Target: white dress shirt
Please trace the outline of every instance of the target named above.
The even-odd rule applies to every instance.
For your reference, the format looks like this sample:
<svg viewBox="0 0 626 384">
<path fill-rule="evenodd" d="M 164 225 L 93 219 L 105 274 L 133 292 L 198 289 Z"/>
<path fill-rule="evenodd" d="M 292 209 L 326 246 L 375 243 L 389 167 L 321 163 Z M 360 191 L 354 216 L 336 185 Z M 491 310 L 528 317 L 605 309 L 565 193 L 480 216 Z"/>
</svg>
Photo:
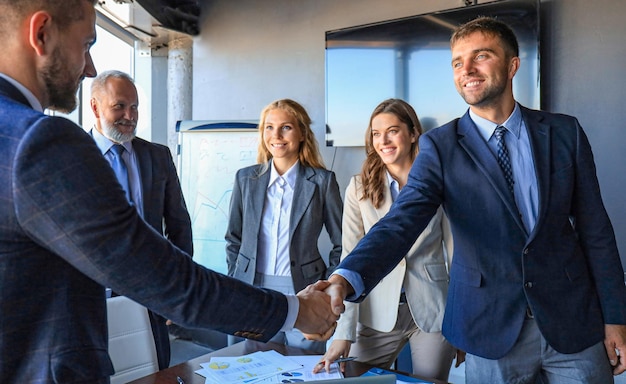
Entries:
<svg viewBox="0 0 626 384">
<path fill-rule="evenodd" d="M 290 247 L 290 218 L 293 204 L 294 190 L 300 162 L 296 161 L 294 165 L 281 176 L 276 170 L 272 161 L 270 167 L 270 178 L 267 189 L 262 218 L 256 272 L 267 275 L 282 276 L 291 276 L 289 245 Z"/>
</svg>

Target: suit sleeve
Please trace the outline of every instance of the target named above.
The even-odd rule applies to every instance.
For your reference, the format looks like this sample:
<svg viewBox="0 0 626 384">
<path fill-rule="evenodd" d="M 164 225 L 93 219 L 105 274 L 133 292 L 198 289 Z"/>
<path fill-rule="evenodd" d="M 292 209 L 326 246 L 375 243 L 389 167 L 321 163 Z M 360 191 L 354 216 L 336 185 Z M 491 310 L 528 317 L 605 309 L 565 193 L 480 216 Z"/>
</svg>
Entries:
<svg viewBox="0 0 626 384">
<path fill-rule="evenodd" d="M 328 183 L 325 189 L 326 193 L 324 200 L 324 224 L 332 245 L 332 248 L 329 254 L 329 266 L 327 269 L 326 278 L 338 267 L 342 250 L 342 232 L 341 228 L 343 205 L 339 188 L 334 172 L 329 171 Z"/>
<path fill-rule="evenodd" d="M 226 254 L 228 271 L 228 275 L 232 276 L 235 270 L 236 263 L 239 252 L 241 246 L 243 226 L 243 206 L 241 185 L 240 181 L 241 175 L 241 171 L 238 171 L 235 178 L 229 209 L 229 218 L 225 237 L 226 243 Z"/>
<path fill-rule="evenodd" d="M 83 130 L 64 118 L 43 117 L 29 128 L 19 145 L 13 161 L 13 174 L 15 210 L 20 225 L 33 241 L 96 282 L 136 301 L 165 317 L 184 326 L 213 329 L 227 333 L 237 333 L 243 330 L 259 340 L 268 340 L 283 326 L 287 313 L 287 300 L 283 294 L 257 288 L 207 269 L 197 264 L 140 218 L 136 209 L 129 205 L 113 172 L 91 138 Z M 64 277 L 53 275 L 48 278 L 62 281 Z"/>
<path fill-rule="evenodd" d="M 615 239 L 613 228 L 602 201 L 591 147 L 581 126 L 576 122 L 577 139 L 576 154 L 576 171 L 573 210 L 574 225 L 591 271 L 596 287 L 601 306 L 605 324 L 626 324 L 626 299 L 624 289 L 623 273 Z"/>
<path fill-rule="evenodd" d="M 345 259 L 341 263 L 338 268 L 344 268 L 359 274 L 364 284 L 364 291 L 360 293 L 358 297 L 351 297 L 350 301 L 361 302 L 380 280 L 390 273 L 406 254 L 437 211 L 442 202 L 443 188 L 443 173 L 439 153 L 428 133 L 420 136 L 420 152 L 412 166 L 407 183 L 391 207 L 390 211 L 372 227 Z"/>
<path fill-rule="evenodd" d="M 361 191 L 357 186 L 357 179 L 353 175 L 346 190 L 344 202 L 344 207 L 342 225 L 342 260 L 350 253 L 365 233 L 362 215 L 359 203 Z M 345 301 L 345 311 L 341 316 L 337 323 L 337 327 L 333 339 L 356 341 L 356 331 L 359 314 L 359 304 L 349 302 Z"/>
<path fill-rule="evenodd" d="M 193 251 L 192 228 L 190 216 L 185 202 L 180 183 L 171 154 L 166 147 L 164 157 L 167 157 L 167 179 L 164 203 L 164 232 L 166 237 L 175 245 L 193 257 Z"/>
</svg>

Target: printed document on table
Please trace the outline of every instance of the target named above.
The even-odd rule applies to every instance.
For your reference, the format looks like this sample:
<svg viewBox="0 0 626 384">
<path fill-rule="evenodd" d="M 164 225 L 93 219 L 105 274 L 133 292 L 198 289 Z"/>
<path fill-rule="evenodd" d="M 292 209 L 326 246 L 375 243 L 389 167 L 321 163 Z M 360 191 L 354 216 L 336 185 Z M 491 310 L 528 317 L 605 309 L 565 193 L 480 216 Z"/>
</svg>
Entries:
<svg viewBox="0 0 626 384">
<path fill-rule="evenodd" d="M 218 383 L 241 384 L 251 383 L 260 379 L 266 378 L 275 374 L 301 368 L 301 365 L 275 351 L 260 351 L 246 355 L 237 357 L 215 357 L 211 358 L 210 362 L 201 364 L 202 367 L 208 374 L 207 378 L 211 378 Z"/>
<path fill-rule="evenodd" d="M 331 368 L 330 373 L 327 373 L 325 369 L 316 374 L 312 372 L 315 365 L 322 359 L 322 355 L 305 355 L 301 356 L 287 356 L 302 365 L 301 369 L 284 372 L 262 380 L 257 381 L 253 384 L 261 383 L 263 384 L 286 383 L 296 383 L 314 381 L 335 379 L 343 377 L 338 368 L 338 364 L 331 364 Z"/>
<path fill-rule="evenodd" d="M 211 358 L 210 362 L 201 364 L 202 369 L 195 372 L 206 378 L 205 384 L 219 384 L 223 383 L 248 384 L 295 383 L 305 381 L 328 380 L 342 377 L 337 364 L 332 364 L 330 374 L 324 370 L 316 375 L 312 373 L 313 368 L 321 359 L 322 355 L 292 356 L 286 357 L 275 351 L 260 351 L 248 355 L 233 357 L 217 357 Z"/>
</svg>

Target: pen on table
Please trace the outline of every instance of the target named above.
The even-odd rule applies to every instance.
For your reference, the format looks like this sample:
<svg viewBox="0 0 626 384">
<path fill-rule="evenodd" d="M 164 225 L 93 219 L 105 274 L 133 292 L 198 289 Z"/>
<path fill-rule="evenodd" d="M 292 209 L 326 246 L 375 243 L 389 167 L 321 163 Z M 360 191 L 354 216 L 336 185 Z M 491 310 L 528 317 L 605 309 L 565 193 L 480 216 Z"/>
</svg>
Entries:
<svg viewBox="0 0 626 384">
<path fill-rule="evenodd" d="M 180 377 L 178 376 L 176 377 L 178 384 L 185 384 L 184 380 Z"/>
</svg>

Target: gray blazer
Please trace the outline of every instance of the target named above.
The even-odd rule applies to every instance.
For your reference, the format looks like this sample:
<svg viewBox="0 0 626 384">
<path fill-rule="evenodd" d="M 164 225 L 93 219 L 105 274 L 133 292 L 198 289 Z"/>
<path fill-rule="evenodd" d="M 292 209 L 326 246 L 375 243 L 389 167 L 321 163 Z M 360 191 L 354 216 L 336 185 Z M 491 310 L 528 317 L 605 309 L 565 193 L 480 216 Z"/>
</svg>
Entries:
<svg viewBox="0 0 626 384">
<path fill-rule="evenodd" d="M 334 173 L 327 170 L 307 167 L 300 165 L 294 192 L 294 202 L 290 220 L 290 243 L 291 273 L 295 291 L 297 292 L 320 279 L 326 278 L 338 265 L 341 253 L 341 220 L 343 207 L 340 192 Z M 227 242 L 226 250 L 229 275 L 249 283 L 253 283 L 256 269 L 257 250 L 265 198 L 270 176 L 269 170 L 262 173 L 264 165 L 255 165 L 238 170 L 236 175 L 231 200 L 229 221 L 225 238 Z M 330 250 L 328 267 L 322 258 L 318 248 L 318 240 L 323 224 L 334 247 Z"/>
</svg>

